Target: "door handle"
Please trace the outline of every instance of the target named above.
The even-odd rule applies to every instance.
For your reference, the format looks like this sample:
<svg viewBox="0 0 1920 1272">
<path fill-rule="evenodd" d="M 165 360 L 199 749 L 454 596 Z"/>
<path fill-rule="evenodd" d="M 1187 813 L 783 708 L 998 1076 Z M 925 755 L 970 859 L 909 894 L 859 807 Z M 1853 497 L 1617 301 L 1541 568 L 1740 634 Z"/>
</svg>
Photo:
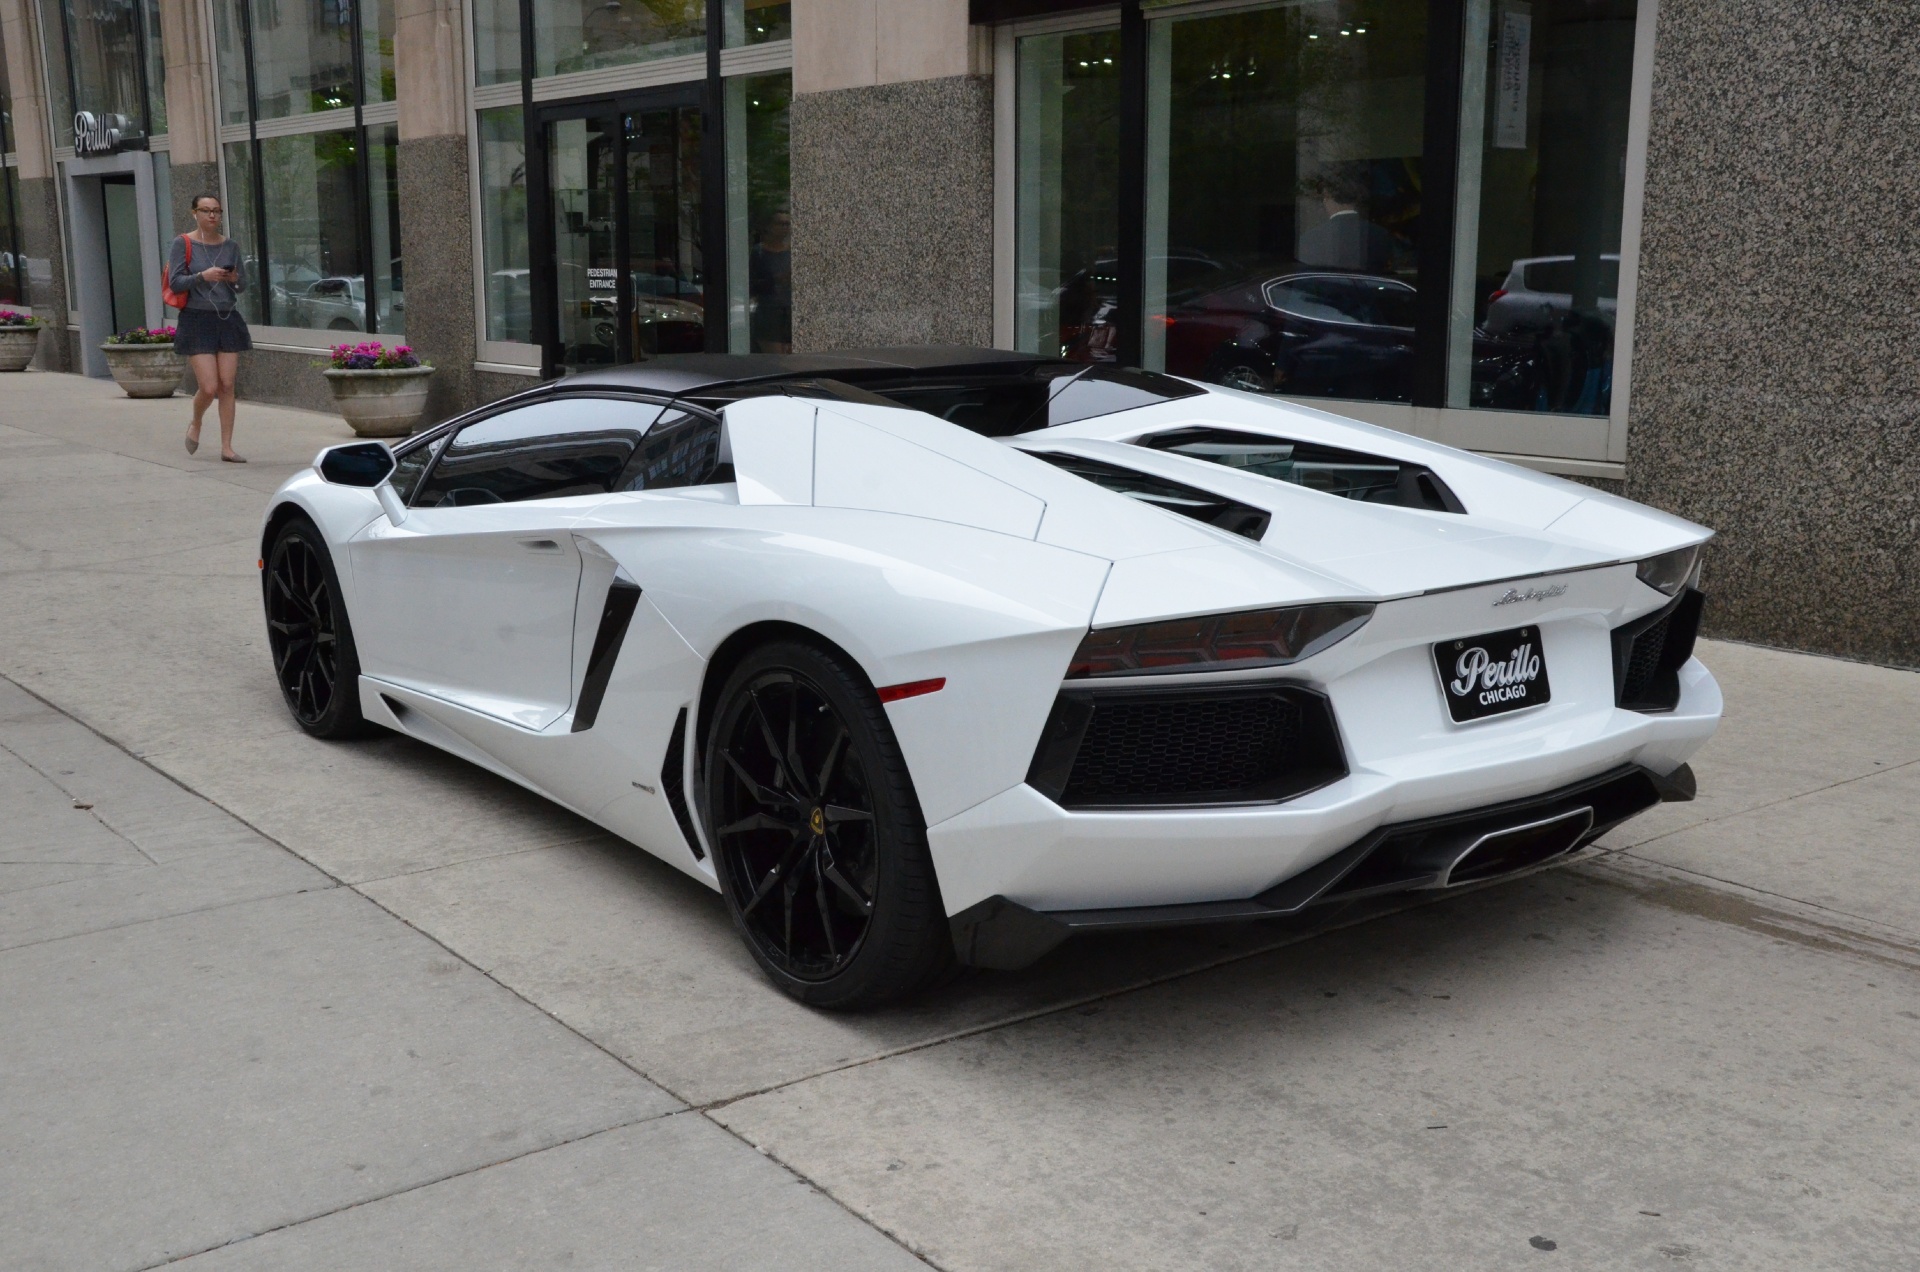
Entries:
<svg viewBox="0 0 1920 1272">
<path fill-rule="evenodd" d="M 528 538 L 518 540 L 519 545 L 528 550 L 539 552 L 557 552 L 561 550 L 560 544 L 556 540 L 549 538 Z"/>
</svg>

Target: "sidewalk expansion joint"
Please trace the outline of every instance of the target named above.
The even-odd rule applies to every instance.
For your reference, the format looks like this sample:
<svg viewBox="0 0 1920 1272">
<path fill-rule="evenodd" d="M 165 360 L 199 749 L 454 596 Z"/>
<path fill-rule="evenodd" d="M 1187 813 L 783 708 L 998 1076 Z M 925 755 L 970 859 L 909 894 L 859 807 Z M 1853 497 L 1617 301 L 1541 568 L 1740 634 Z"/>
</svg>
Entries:
<svg viewBox="0 0 1920 1272">
<path fill-rule="evenodd" d="M 169 1257 L 159 1262 L 142 1266 L 137 1272 L 150 1272 L 154 1269 L 169 1266 L 219 1250 L 243 1244 L 274 1233 L 283 1231 L 475 1174 L 631 1127 L 684 1114 L 691 1110 L 679 1109 L 632 1119 L 481 1164 L 449 1172 L 440 1176 L 410 1184 L 379 1195 L 299 1217 L 250 1234 Z"/>
</svg>

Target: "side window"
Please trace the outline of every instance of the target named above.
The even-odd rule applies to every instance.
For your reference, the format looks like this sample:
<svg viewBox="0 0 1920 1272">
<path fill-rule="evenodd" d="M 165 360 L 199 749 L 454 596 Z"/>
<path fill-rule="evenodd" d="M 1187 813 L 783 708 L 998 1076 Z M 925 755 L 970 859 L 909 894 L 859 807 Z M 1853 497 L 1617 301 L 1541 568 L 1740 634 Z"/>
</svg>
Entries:
<svg viewBox="0 0 1920 1272">
<path fill-rule="evenodd" d="M 733 481 L 732 465 L 720 462 L 721 425 L 717 419 L 684 411 L 666 410 L 642 438 L 612 488 L 620 492 L 653 490 Z"/>
<path fill-rule="evenodd" d="M 1351 310 L 1352 297 L 1342 291 L 1339 280 L 1321 276 L 1308 276 L 1270 283 L 1267 290 L 1268 302 L 1275 308 L 1302 318 L 1327 322 L 1356 323 L 1365 320 Z"/>
<path fill-rule="evenodd" d="M 388 480 L 404 504 L 411 501 L 420 482 L 434 456 L 438 454 L 446 439 L 442 437 L 415 444 L 396 455 L 394 472 Z"/>
<path fill-rule="evenodd" d="M 474 422 L 453 435 L 412 501 L 415 507 L 463 506 L 606 493 L 611 490 L 637 449 L 641 436 L 661 413 L 659 406 L 625 399 L 565 396 L 533 404 Z"/>
</svg>

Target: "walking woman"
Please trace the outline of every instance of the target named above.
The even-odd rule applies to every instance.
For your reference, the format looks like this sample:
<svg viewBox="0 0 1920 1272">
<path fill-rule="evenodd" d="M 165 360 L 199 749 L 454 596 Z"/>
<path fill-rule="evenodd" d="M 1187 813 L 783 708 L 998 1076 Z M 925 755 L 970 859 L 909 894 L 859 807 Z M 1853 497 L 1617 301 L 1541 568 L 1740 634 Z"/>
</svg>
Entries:
<svg viewBox="0 0 1920 1272">
<path fill-rule="evenodd" d="M 169 253 L 168 281 L 172 291 L 187 298 L 176 326 L 175 351 L 187 357 L 198 386 L 184 446 L 190 455 L 198 450 L 203 417 L 209 405 L 218 400 L 222 461 L 246 463 L 233 449 L 238 354 L 253 348 L 246 320 L 238 310 L 238 295 L 245 287 L 243 261 L 237 244 L 223 234 L 223 208 L 217 195 L 203 194 L 193 200 L 194 231 L 175 238 Z"/>
</svg>

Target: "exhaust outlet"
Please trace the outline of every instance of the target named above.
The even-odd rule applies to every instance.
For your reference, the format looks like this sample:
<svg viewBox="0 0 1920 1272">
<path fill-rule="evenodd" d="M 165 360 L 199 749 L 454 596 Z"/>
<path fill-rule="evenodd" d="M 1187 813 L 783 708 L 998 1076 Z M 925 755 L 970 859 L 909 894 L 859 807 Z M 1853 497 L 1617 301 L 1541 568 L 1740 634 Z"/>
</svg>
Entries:
<svg viewBox="0 0 1920 1272">
<path fill-rule="evenodd" d="M 1471 842 L 1442 873 L 1435 887 L 1454 887 L 1487 880 L 1534 866 L 1574 850 L 1592 829 L 1595 814 L 1591 807 L 1581 807 L 1553 817 L 1483 834 Z"/>
</svg>

